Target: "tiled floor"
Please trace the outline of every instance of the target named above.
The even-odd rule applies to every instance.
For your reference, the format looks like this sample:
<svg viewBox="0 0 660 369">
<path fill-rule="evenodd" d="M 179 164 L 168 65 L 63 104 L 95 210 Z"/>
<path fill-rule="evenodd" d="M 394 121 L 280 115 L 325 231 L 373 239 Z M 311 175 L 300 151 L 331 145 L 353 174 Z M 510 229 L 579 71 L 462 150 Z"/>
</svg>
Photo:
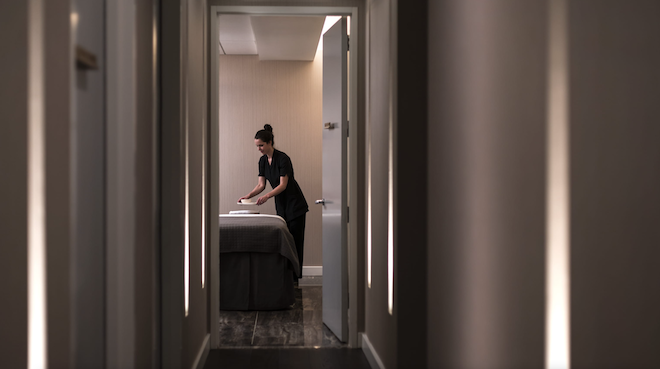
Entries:
<svg viewBox="0 0 660 369">
<path fill-rule="evenodd" d="M 322 287 L 306 285 L 301 282 L 301 287 L 296 289 L 296 302 L 291 309 L 275 311 L 221 311 L 219 324 L 221 347 L 226 348 L 269 347 L 285 347 L 338 348 L 347 347 L 322 323 Z"/>
<path fill-rule="evenodd" d="M 323 277 L 321 276 L 308 276 L 301 278 L 299 281 L 300 286 L 322 286 Z"/>
<path fill-rule="evenodd" d="M 235 369 L 305 369 L 313 368 L 370 369 L 369 364 L 361 349 L 350 349 L 340 342 L 335 336 L 322 322 L 322 277 L 304 278 L 300 280 L 300 288 L 296 288 L 296 302 L 291 309 L 276 311 L 245 312 L 241 311 L 221 311 L 219 325 L 221 340 L 221 349 L 210 350 L 204 369 L 228 368 Z"/>
</svg>

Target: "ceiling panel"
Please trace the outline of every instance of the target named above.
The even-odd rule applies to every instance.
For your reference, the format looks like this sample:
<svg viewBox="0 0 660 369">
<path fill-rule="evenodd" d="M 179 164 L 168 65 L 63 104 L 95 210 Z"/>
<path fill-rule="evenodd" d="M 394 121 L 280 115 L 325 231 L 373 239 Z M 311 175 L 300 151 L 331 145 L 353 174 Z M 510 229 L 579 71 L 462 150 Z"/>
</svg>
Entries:
<svg viewBox="0 0 660 369">
<path fill-rule="evenodd" d="M 325 18 L 324 16 L 251 16 L 251 23 L 257 46 L 260 60 L 297 60 L 312 61 L 315 55 Z"/>
<path fill-rule="evenodd" d="M 221 41 L 221 52 L 224 52 L 225 55 L 258 55 L 256 41 Z"/>
<path fill-rule="evenodd" d="M 218 16 L 218 27 L 220 48 L 220 52 L 229 55 L 257 55 L 257 50 L 256 43 L 250 20 L 250 16 L 246 15 L 234 15 L 222 14 Z"/>
</svg>

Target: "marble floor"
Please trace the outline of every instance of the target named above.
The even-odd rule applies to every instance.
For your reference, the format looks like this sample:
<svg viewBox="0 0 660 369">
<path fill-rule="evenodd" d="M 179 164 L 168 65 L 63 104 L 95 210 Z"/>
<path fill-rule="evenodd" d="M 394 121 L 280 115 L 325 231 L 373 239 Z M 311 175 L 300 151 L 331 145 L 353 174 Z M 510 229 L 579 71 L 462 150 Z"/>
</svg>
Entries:
<svg viewBox="0 0 660 369">
<path fill-rule="evenodd" d="M 302 286 L 322 286 L 323 277 L 321 276 L 308 276 L 301 278 L 299 281 L 299 285 Z"/>
<path fill-rule="evenodd" d="M 241 348 L 274 347 L 343 348 L 347 346 L 340 342 L 332 332 L 322 323 L 322 286 L 300 284 L 296 289 L 296 300 L 294 305 L 291 309 L 274 311 L 220 311 L 219 327 L 221 340 L 220 347 L 225 348 Z"/>
</svg>

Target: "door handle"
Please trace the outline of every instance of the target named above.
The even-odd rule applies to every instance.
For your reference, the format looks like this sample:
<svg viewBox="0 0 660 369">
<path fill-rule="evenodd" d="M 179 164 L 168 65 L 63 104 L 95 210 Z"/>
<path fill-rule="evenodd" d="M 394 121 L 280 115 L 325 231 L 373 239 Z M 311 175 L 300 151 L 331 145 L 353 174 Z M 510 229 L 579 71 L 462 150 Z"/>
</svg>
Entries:
<svg viewBox="0 0 660 369">
<path fill-rule="evenodd" d="M 315 204 L 320 204 L 325 205 L 325 199 L 319 199 L 321 200 L 317 200 L 316 199 Z"/>
</svg>

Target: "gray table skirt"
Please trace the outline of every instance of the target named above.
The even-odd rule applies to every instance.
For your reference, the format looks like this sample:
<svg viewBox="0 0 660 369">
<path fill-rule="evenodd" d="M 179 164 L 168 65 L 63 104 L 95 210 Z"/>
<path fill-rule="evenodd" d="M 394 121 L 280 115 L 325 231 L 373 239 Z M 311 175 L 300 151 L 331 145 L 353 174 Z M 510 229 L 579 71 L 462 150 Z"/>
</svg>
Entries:
<svg viewBox="0 0 660 369">
<path fill-rule="evenodd" d="M 288 259 L 277 253 L 243 252 L 222 252 L 220 256 L 220 310 L 277 310 L 290 308 L 295 301 L 293 278 L 293 271 L 291 267 L 291 263 Z"/>
</svg>

